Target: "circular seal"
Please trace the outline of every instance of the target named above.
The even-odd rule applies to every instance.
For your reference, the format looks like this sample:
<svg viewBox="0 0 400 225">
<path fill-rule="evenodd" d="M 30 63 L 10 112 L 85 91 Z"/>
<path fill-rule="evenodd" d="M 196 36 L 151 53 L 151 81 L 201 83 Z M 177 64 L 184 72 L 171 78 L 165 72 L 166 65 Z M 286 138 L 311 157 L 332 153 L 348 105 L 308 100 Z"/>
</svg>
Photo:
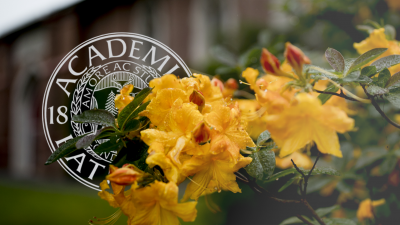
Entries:
<svg viewBox="0 0 400 225">
<path fill-rule="evenodd" d="M 123 86 L 130 84 L 134 84 L 133 96 L 149 85 L 150 80 L 172 73 L 180 77 L 191 77 L 191 71 L 179 56 L 164 44 L 152 38 L 143 35 L 132 33 L 109 33 L 92 38 L 77 46 L 65 56 L 55 69 L 52 74 L 45 90 L 42 107 L 42 120 L 45 136 L 51 151 L 53 152 L 66 141 L 81 135 L 95 132 L 100 129 L 100 125 L 85 123 L 76 123 L 71 120 L 73 116 L 94 108 L 104 109 L 117 116 L 118 111 L 115 107 L 114 102 L 115 97 Z M 100 144 L 109 140 L 101 138 L 85 149 L 79 150 L 57 161 L 67 173 L 86 186 L 99 191 L 99 181 L 95 177 L 103 177 L 108 171 L 108 165 L 116 155 L 116 151 L 98 154 L 92 151 Z"/>
</svg>

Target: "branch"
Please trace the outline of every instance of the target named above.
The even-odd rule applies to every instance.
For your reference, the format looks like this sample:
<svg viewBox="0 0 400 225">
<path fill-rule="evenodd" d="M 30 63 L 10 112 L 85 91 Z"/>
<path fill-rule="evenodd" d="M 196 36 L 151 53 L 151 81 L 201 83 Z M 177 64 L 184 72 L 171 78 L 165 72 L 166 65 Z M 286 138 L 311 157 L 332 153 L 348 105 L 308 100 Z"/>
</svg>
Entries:
<svg viewBox="0 0 400 225">
<path fill-rule="evenodd" d="M 325 94 L 327 94 L 334 95 L 348 100 L 353 101 L 359 102 L 359 101 L 355 99 L 344 94 L 342 90 L 340 94 L 335 92 L 330 92 L 322 91 L 314 89 L 312 90 L 318 93 Z"/>
<path fill-rule="evenodd" d="M 299 169 L 293 160 L 294 159 L 291 159 L 292 163 L 296 169 L 302 176 L 304 180 L 304 187 L 302 187 L 302 182 L 300 182 L 300 191 L 302 196 L 302 200 L 301 201 L 307 208 L 311 213 L 316 220 L 322 225 L 326 225 L 325 224 L 308 202 L 306 199 L 306 192 L 308 183 L 308 179 L 309 179 L 317 163 L 320 156 L 319 152 L 318 155 L 312 167 L 307 176 Z"/>
<path fill-rule="evenodd" d="M 303 216 L 299 214 L 295 215 L 303 222 L 308 225 L 313 225 L 313 223 L 312 223 L 303 217 Z"/>
<path fill-rule="evenodd" d="M 307 185 L 308 185 L 308 181 L 319 159 L 320 155 L 319 151 L 318 154 L 313 166 L 308 175 L 308 176 L 304 178 L 304 195 L 306 195 Z M 304 197 L 305 199 L 305 196 Z"/>
<path fill-rule="evenodd" d="M 400 125 L 390 119 L 380 107 L 378 103 L 375 99 L 374 96 L 370 95 L 366 90 L 365 86 L 363 85 L 361 85 L 364 91 L 367 96 L 371 101 L 371 103 L 384 119 L 392 125 L 400 129 Z"/>
<path fill-rule="evenodd" d="M 306 199 L 302 199 L 301 201 L 295 200 L 288 200 L 282 199 L 275 197 L 270 193 L 266 190 L 258 185 L 255 181 L 255 179 L 249 179 L 245 176 L 239 172 L 235 172 L 236 177 L 241 181 L 246 184 L 254 191 L 258 194 L 262 194 L 266 196 L 270 199 L 275 201 L 278 202 L 286 204 L 300 204 L 304 205 L 317 221 L 322 225 L 326 225 L 309 204 Z M 310 174 L 312 171 L 311 169 Z M 303 174 L 305 173 L 300 172 Z M 300 217 L 297 218 L 301 219 Z"/>
</svg>

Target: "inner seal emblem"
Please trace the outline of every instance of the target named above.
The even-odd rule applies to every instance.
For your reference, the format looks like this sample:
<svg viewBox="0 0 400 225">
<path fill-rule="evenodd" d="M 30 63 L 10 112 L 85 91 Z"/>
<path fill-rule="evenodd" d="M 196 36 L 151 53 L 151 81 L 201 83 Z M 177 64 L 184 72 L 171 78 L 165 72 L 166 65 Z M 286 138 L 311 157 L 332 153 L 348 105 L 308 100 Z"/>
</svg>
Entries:
<svg viewBox="0 0 400 225">
<path fill-rule="evenodd" d="M 148 87 L 150 81 L 163 75 L 172 73 L 180 77 L 191 77 L 191 71 L 179 56 L 164 44 L 152 38 L 143 35 L 131 33 L 111 33 L 99 36 L 86 41 L 75 48 L 66 55 L 54 70 L 47 85 L 43 99 L 42 112 L 42 120 L 45 136 L 52 153 L 60 146 L 67 141 L 81 135 L 93 133 L 102 128 L 100 125 L 87 123 L 75 123 L 71 119 L 74 115 L 78 115 L 87 110 L 94 109 L 104 109 L 117 116 L 118 111 L 115 107 L 114 102 L 115 97 L 123 86 L 130 84 L 134 84 L 133 96 L 144 88 Z M 93 150 L 100 144 L 109 140 L 99 139 L 84 149 L 76 151 L 58 161 L 65 171 L 79 182 L 91 188 L 99 191 L 99 185 L 100 180 L 96 180 L 96 176 L 104 176 L 108 171 L 108 165 L 116 155 L 115 151 L 97 154 Z"/>
</svg>

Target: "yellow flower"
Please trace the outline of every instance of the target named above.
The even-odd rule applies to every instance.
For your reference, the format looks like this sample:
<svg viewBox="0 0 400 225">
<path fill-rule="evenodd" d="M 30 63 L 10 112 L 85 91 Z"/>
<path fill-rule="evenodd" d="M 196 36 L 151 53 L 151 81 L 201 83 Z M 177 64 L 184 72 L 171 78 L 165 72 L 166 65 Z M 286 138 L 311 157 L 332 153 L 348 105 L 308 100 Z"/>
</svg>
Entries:
<svg viewBox="0 0 400 225">
<path fill-rule="evenodd" d="M 169 88 L 176 88 L 181 89 L 182 87 L 180 80 L 178 80 L 176 76 L 172 74 L 168 74 L 158 78 L 156 78 L 150 81 L 149 83 L 149 87 L 153 88 L 152 93 L 154 96 L 161 90 Z"/>
<path fill-rule="evenodd" d="M 130 84 L 125 86 L 120 90 L 120 94 L 117 94 L 115 98 L 115 107 L 119 109 L 119 112 L 121 112 L 123 108 L 131 102 L 131 101 L 135 98 L 129 95 L 132 91 L 134 87 L 132 84 Z"/>
<path fill-rule="evenodd" d="M 354 43 L 354 47 L 360 55 L 372 49 L 377 48 L 387 48 L 389 49 L 377 58 L 377 59 L 390 55 L 396 54 L 400 54 L 400 47 L 398 42 L 396 41 L 391 41 L 387 40 L 384 31 L 386 30 L 383 28 L 378 28 L 380 29 L 376 29 L 371 32 L 369 37 L 359 43 Z M 400 65 L 395 65 L 397 66 L 390 67 L 389 69 L 392 75 L 395 73 L 400 71 Z"/>
<path fill-rule="evenodd" d="M 244 149 L 248 146 L 251 147 L 255 147 L 254 143 L 250 137 L 240 123 L 239 112 L 237 109 L 224 106 L 216 106 L 210 113 L 205 116 L 205 120 L 208 125 L 212 127 L 211 132 L 211 153 L 216 154 L 226 151 L 228 151 L 234 161 L 236 161 L 240 154 L 240 149 Z"/>
<path fill-rule="evenodd" d="M 284 158 L 276 157 L 276 167 L 280 168 L 281 169 L 285 169 L 294 167 L 292 162 L 290 161 L 293 160 L 299 168 L 300 167 L 301 167 L 305 169 L 311 169 L 311 168 L 313 165 L 313 163 L 308 155 L 297 151 L 295 152 L 294 152 L 289 156 Z"/>
<path fill-rule="evenodd" d="M 143 188 L 135 189 L 132 198 L 137 210 L 134 216 L 129 220 L 128 224 L 153 225 L 176 225 L 180 224 L 178 218 L 179 216 L 184 222 L 194 221 L 197 214 L 196 206 L 197 202 L 192 202 L 178 203 L 178 187 L 174 182 L 165 183 L 156 181 L 149 186 Z"/>
<path fill-rule="evenodd" d="M 247 124 L 246 129 L 247 132 L 251 138 L 256 139 L 262 132 L 266 130 L 266 124 L 262 117 L 259 117 L 256 112 L 261 108 L 261 106 L 258 102 L 258 101 L 253 99 L 249 100 L 241 99 L 236 99 L 235 102 L 238 103 L 239 109 L 243 119 L 245 120 Z"/>
<path fill-rule="evenodd" d="M 148 153 L 149 151 L 149 156 L 147 157 L 146 162 L 150 167 L 153 167 L 157 165 L 161 167 L 165 176 L 168 180 L 177 184 L 181 183 L 186 177 L 182 175 L 180 171 L 179 166 L 175 164 L 172 159 L 165 154 L 170 150 L 165 150 L 164 146 L 161 144 L 156 142 L 152 144 L 149 148 Z"/>
<path fill-rule="evenodd" d="M 131 219 L 135 213 L 136 209 L 132 201 L 131 202 L 132 196 L 130 190 L 124 192 L 124 186 L 118 185 L 112 182 L 111 183 L 113 195 L 105 190 L 110 188 L 108 184 L 106 179 L 100 183 L 101 190 L 98 194 L 102 199 L 107 201 L 112 207 L 116 208 L 120 208 L 120 211 L 118 211 L 113 215 L 107 218 L 101 219 L 94 219 L 95 221 L 91 220 L 89 224 L 104 224 L 111 221 L 117 221 L 120 216 L 121 210 L 127 216 Z"/>
<path fill-rule="evenodd" d="M 114 183 L 120 185 L 128 185 L 132 184 L 138 180 L 141 175 L 141 173 L 135 170 L 135 169 L 130 166 L 123 166 L 122 168 L 118 168 L 112 165 L 110 165 L 110 174 L 106 176 L 106 179 L 109 180 Z"/>
<path fill-rule="evenodd" d="M 367 199 L 361 202 L 357 211 L 357 217 L 360 222 L 361 222 L 367 219 L 373 219 L 374 217 L 374 212 L 373 212 L 375 207 L 385 204 L 385 199 L 381 199 L 376 201 L 371 201 L 371 199 Z"/>
<path fill-rule="evenodd" d="M 289 101 L 280 94 L 280 90 L 278 91 L 269 90 L 268 88 L 269 84 L 266 80 L 262 78 L 257 80 L 258 74 L 259 76 L 259 71 L 255 69 L 251 68 L 247 68 L 242 74 L 242 75 L 247 81 L 250 85 L 251 89 L 255 90 L 255 95 L 257 100 L 261 106 L 266 107 L 268 113 L 278 113 L 280 112 L 289 106 Z M 285 80 L 289 78 L 284 78 Z M 275 79 L 281 79 L 280 78 Z"/>
<path fill-rule="evenodd" d="M 183 199 L 186 200 L 190 198 L 194 199 L 198 199 L 198 197 L 204 193 L 210 193 L 223 190 L 231 191 L 234 193 L 241 192 L 241 191 L 236 182 L 236 177 L 234 173 L 240 169 L 248 165 L 252 160 L 250 157 L 244 157 L 240 155 L 236 163 L 230 160 L 230 156 L 227 152 L 223 152 L 217 155 L 211 153 L 209 144 L 205 144 L 203 148 L 205 154 L 198 156 L 194 156 L 183 164 L 182 171 L 186 176 L 194 175 L 187 187 Z"/>
<path fill-rule="evenodd" d="M 177 99 L 171 109 L 171 111 L 166 121 L 168 132 L 155 129 L 149 129 L 141 131 L 141 138 L 146 144 L 150 146 L 154 143 L 159 143 L 163 144 L 166 148 L 173 147 L 168 153 L 166 153 L 175 164 L 180 165 L 181 163 L 179 159 L 181 152 L 184 152 L 186 147 L 190 146 L 193 144 L 197 144 L 193 138 L 192 132 L 199 123 L 203 120 L 203 116 L 197 109 L 197 105 L 190 103 L 182 103 L 182 99 Z"/>
<path fill-rule="evenodd" d="M 302 148 L 306 145 L 314 141 L 320 152 L 334 155 L 338 157 L 342 157 L 337 132 L 343 133 L 352 129 L 354 125 L 354 120 L 348 117 L 345 112 L 336 107 L 326 105 L 322 105 L 319 99 L 311 94 L 301 93 L 296 96 L 294 102 L 293 100 L 289 108 L 285 109 L 282 113 L 274 115 L 269 115 L 266 117 L 267 127 L 271 134 L 272 139 L 274 140 L 281 149 L 280 152 L 280 157 L 283 157 L 292 153 Z"/>
<path fill-rule="evenodd" d="M 168 119 L 171 110 L 173 105 L 181 102 L 185 103 L 189 102 L 188 96 L 186 94 L 183 90 L 175 88 L 170 88 L 166 89 L 158 90 L 158 93 L 155 98 L 154 97 L 150 103 L 144 111 L 140 113 L 141 116 L 145 116 L 149 118 L 152 124 L 158 127 L 159 129 L 164 130 L 166 127 L 166 119 Z"/>
<path fill-rule="evenodd" d="M 193 78 L 194 77 L 198 80 L 199 84 L 199 90 L 203 95 L 206 101 L 206 103 L 211 103 L 215 101 L 222 100 L 223 98 L 223 96 L 220 87 L 213 85 L 212 85 L 209 77 L 204 75 L 198 74 L 193 74 Z"/>
</svg>

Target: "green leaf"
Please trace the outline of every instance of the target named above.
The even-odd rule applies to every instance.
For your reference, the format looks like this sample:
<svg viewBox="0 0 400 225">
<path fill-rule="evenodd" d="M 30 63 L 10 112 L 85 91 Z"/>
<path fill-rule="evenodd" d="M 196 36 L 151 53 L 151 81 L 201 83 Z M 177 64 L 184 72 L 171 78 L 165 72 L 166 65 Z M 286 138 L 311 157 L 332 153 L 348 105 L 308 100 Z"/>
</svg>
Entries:
<svg viewBox="0 0 400 225">
<path fill-rule="evenodd" d="M 345 72 L 346 71 L 350 70 L 349 69 L 356 59 L 357 58 L 348 58 L 346 59 L 345 60 L 345 68 L 343 75 L 347 74 Z"/>
<path fill-rule="evenodd" d="M 113 151 L 119 151 L 124 145 L 123 141 L 118 136 L 114 136 L 110 138 L 109 141 L 107 141 L 103 143 L 94 149 L 94 152 L 97 154 L 99 154 L 103 152 L 107 153 Z"/>
<path fill-rule="evenodd" d="M 91 145 L 91 144 L 102 131 L 100 130 L 99 129 L 96 133 L 87 135 L 81 138 L 76 142 L 75 147 L 78 149 L 82 149 L 86 148 Z"/>
<path fill-rule="evenodd" d="M 387 82 L 386 85 L 386 87 L 390 87 L 394 85 L 399 83 L 400 81 L 400 72 L 396 72 L 398 73 L 393 74 Z"/>
<path fill-rule="evenodd" d="M 244 69 L 248 67 L 253 67 L 251 66 L 259 64 L 259 60 L 261 56 L 261 48 L 257 47 L 255 48 L 253 48 L 247 51 L 242 55 L 240 56 L 239 61 L 240 66 Z"/>
<path fill-rule="evenodd" d="M 385 98 L 393 105 L 398 108 L 400 108 L 400 93 L 387 93 L 389 94 L 385 95 Z"/>
<path fill-rule="evenodd" d="M 361 55 L 351 64 L 350 68 L 346 71 L 345 72 L 346 75 L 354 71 L 359 69 L 363 66 L 367 64 L 379 56 L 387 50 L 387 48 L 377 48 L 368 51 Z"/>
<path fill-rule="evenodd" d="M 390 71 L 386 68 L 379 73 L 377 85 L 380 87 L 384 88 L 391 77 Z"/>
<path fill-rule="evenodd" d="M 356 28 L 357 29 L 361 31 L 364 31 L 368 33 L 369 34 L 375 29 L 374 27 L 367 25 L 357 25 Z"/>
<path fill-rule="evenodd" d="M 274 174 L 266 180 L 264 181 L 267 182 L 271 182 L 277 180 L 282 177 L 295 174 L 296 176 L 300 174 L 296 169 L 297 168 L 290 168 Z M 311 175 L 331 175 L 340 176 L 340 173 L 336 170 L 331 168 L 327 168 L 321 167 L 323 168 L 314 168 L 314 169 Z M 310 170 L 306 170 L 302 168 L 298 168 L 307 176 Z"/>
<path fill-rule="evenodd" d="M 84 136 L 80 136 L 69 140 L 63 144 L 57 149 L 52 153 L 46 162 L 45 165 L 48 165 L 65 156 L 77 150 L 75 146 L 76 142 Z"/>
<path fill-rule="evenodd" d="M 375 66 L 377 71 L 378 72 L 379 72 L 386 68 L 390 68 L 392 66 L 396 65 L 400 63 L 400 55 L 390 55 L 385 57 L 384 57 L 377 60 L 372 63 L 371 66 Z"/>
<path fill-rule="evenodd" d="M 374 66 L 368 66 L 364 67 L 361 71 L 361 75 L 367 76 L 369 77 L 376 74 L 377 72 L 376 67 Z"/>
<path fill-rule="evenodd" d="M 333 96 L 330 94 L 322 94 L 318 95 L 318 97 L 321 101 L 322 104 L 324 104 Z M 340 89 L 334 85 L 330 85 L 323 91 L 328 92 L 335 92 L 335 93 Z"/>
<path fill-rule="evenodd" d="M 323 222 L 324 221 L 326 225 L 339 225 L 337 224 L 344 225 L 357 225 L 355 221 L 345 218 L 323 218 Z"/>
<path fill-rule="evenodd" d="M 349 142 L 344 142 L 340 143 L 340 148 L 342 152 L 343 156 L 342 158 L 337 157 L 333 156 L 332 162 L 336 169 L 340 171 L 344 171 L 346 166 L 353 157 L 353 151 L 354 149 L 351 143 Z"/>
<path fill-rule="evenodd" d="M 324 187 L 326 185 L 335 180 L 335 178 L 331 176 L 327 176 L 323 177 L 310 177 L 309 181 L 308 179 L 308 184 L 307 193 L 311 193 L 317 191 L 318 191 Z"/>
<path fill-rule="evenodd" d="M 329 175 L 340 176 L 341 174 L 336 170 L 332 168 L 325 167 L 317 168 L 319 167 L 315 168 L 314 169 L 311 174 L 312 175 Z M 307 176 L 309 172 L 309 170 L 306 170 L 302 169 L 303 173 L 305 173 Z"/>
<path fill-rule="evenodd" d="M 360 169 L 365 167 L 380 159 L 386 155 L 387 153 L 386 149 L 375 147 L 373 148 L 371 148 L 363 152 L 361 156 L 358 159 L 354 167 L 355 170 Z"/>
<path fill-rule="evenodd" d="M 255 152 L 248 156 L 253 159 L 251 163 L 247 166 L 245 168 L 248 174 L 253 177 L 259 180 L 263 180 L 263 177 L 267 177 L 271 175 L 273 172 L 275 168 L 275 154 L 273 151 L 269 150 L 261 150 L 257 152 Z"/>
<path fill-rule="evenodd" d="M 141 123 L 142 122 L 136 119 L 132 119 L 130 120 L 126 123 L 126 124 L 124 128 L 124 132 L 127 132 L 134 131 L 140 128 Z"/>
<path fill-rule="evenodd" d="M 384 26 L 385 30 L 385 35 L 388 40 L 395 40 L 396 35 L 396 31 L 394 27 L 391 25 L 388 24 Z"/>
<path fill-rule="evenodd" d="M 396 156 L 393 154 L 388 154 L 386 158 L 384 160 L 380 166 L 380 171 L 379 171 L 381 175 L 383 175 L 388 174 L 392 172 L 396 165 L 398 160 Z"/>
<path fill-rule="evenodd" d="M 279 225 L 283 225 L 298 224 L 304 224 L 301 220 L 296 217 L 291 217 L 287 219 L 286 219 L 279 224 Z"/>
<path fill-rule="evenodd" d="M 388 93 L 389 91 L 388 89 L 384 88 L 374 85 L 371 85 L 366 88 L 366 89 L 369 94 L 374 96 L 377 95 L 382 95 Z"/>
<path fill-rule="evenodd" d="M 341 53 L 338 51 L 332 48 L 328 48 L 325 53 L 325 56 L 328 62 L 336 72 L 343 72 L 345 67 L 345 62 L 343 57 Z"/>
<path fill-rule="evenodd" d="M 110 126 L 116 129 L 115 120 L 114 116 L 109 112 L 106 110 L 98 109 L 94 109 L 92 110 L 88 110 L 79 115 L 74 115 L 72 120 L 75 122 L 82 123 L 91 123 L 98 124 L 106 126 Z"/>
<path fill-rule="evenodd" d="M 121 128 L 125 127 L 125 123 L 131 119 L 135 118 L 138 114 L 139 113 L 144 110 L 150 102 L 150 101 L 140 105 L 147 96 L 151 93 L 152 89 L 150 88 L 144 88 L 142 91 L 137 94 L 132 102 L 131 102 L 119 113 L 118 118 L 118 124 Z M 146 107 L 142 107 L 144 104 Z"/>
<path fill-rule="evenodd" d="M 264 181 L 267 182 L 273 182 L 271 181 L 279 180 L 279 178 L 280 178 L 293 174 L 291 175 L 297 174 L 295 175 L 299 174 L 295 168 L 289 168 L 291 169 L 287 169 L 282 171 L 275 174 L 274 174 L 266 180 Z"/>
<path fill-rule="evenodd" d="M 334 205 L 330 207 L 320 208 L 316 209 L 315 212 L 316 212 L 318 216 L 323 217 L 327 215 L 333 211 L 340 208 L 340 206 L 338 205 Z"/>
<path fill-rule="evenodd" d="M 350 73 L 345 77 L 342 80 L 342 82 L 348 83 L 349 82 L 353 82 L 357 81 L 361 74 L 360 70 L 355 70 L 357 71 L 354 71 Z"/>
<path fill-rule="evenodd" d="M 355 80 L 352 82 L 357 82 L 363 84 L 369 84 L 373 82 L 373 80 L 367 76 L 362 75 L 360 76 Z"/>
<path fill-rule="evenodd" d="M 257 146 L 261 146 L 271 138 L 270 132 L 267 130 L 266 130 L 260 134 L 257 140 Z"/>
<path fill-rule="evenodd" d="M 286 182 L 278 191 L 279 192 L 281 192 L 291 185 L 295 180 L 301 177 L 302 176 L 295 176 L 293 177 Z"/>
</svg>

